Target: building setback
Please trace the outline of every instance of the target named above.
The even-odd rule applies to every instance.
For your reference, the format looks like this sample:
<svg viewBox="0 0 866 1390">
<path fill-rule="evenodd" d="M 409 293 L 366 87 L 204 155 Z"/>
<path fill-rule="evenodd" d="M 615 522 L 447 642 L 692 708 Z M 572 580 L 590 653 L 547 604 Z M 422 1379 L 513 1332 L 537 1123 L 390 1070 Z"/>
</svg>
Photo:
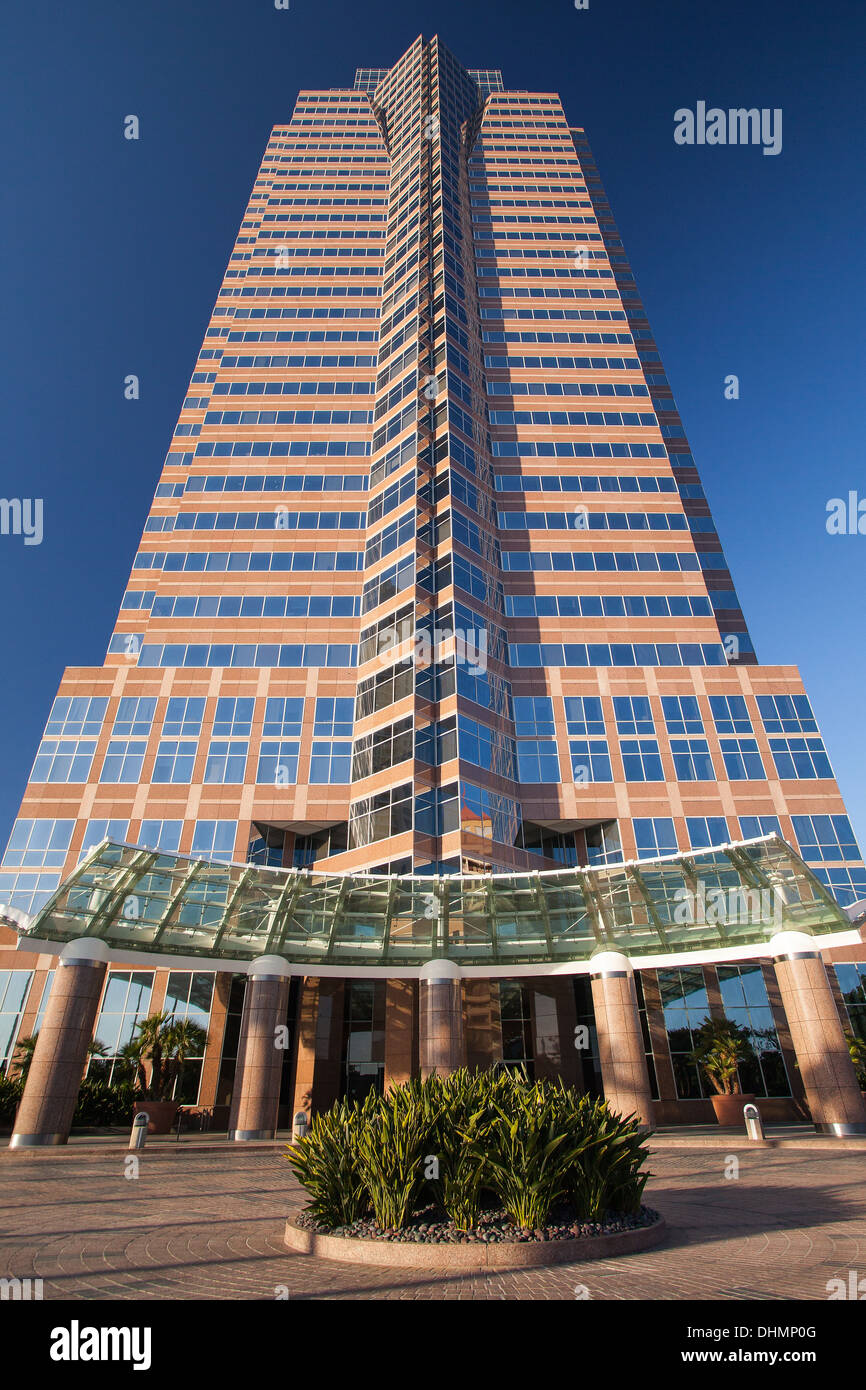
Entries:
<svg viewBox="0 0 866 1390">
<path fill-rule="evenodd" d="M 353 88 L 300 92 L 291 121 L 273 128 L 180 413 L 103 665 L 64 672 L 0 871 L 0 903 L 33 915 L 81 860 L 105 839 L 211 861 L 393 876 L 521 873 L 653 859 L 778 833 L 843 907 L 866 896 L 866 870 L 797 668 L 759 665 L 658 350 L 582 128 L 570 126 L 557 94 L 505 90 L 499 71 L 465 69 L 438 40 L 418 39 L 391 69 L 359 69 Z M 206 1055 L 187 1069 L 182 1097 L 242 1136 L 274 1127 L 246 1121 L 238 1055 L 252 1076 L 250 1004 L 287 1023 L 290 1045 L 280 1056 L 280 1120 L 438 1067 L 517 1064 L 636 1106 L 654 1123 L 704 1121 L 713 1115 L 690 1051 L 701 1019 L 728 1017 L 752 1030 L 759 1059 L 742 1077 L 768 1118 L 808 1117 L 851 1129 L 866 1119 L 842 1042 L 842 1028 L 866 1038 L 866 946 L 779 952 L 631 971 L 619 955 L 591 972 L 428 978 L 330 973 L 274 982 L 268 972 L 120 962 L 63 967 L 44 951 L 15 950 L 16 932 L 0 925 L 0 1067 L 9 1065 L 16 1039 L 47 1027 L 60 1053 L 69 1043 L 49 986 L 77 975 L 109 1055 L 89 1060 L 90 1073 L 114 1074 L 137 1019 L 163 1007 L 208 1026 Z M 830 1039 L 819 1047 L 803 989 L 831 1008 Z M 28 1143 L 60 1134 L 44 1116 L 20 1131 Z M 823 1088 L 849 1096 L 827 1119 L 814 1097 Z M 50 1083 L 47 1040 L 28 1091 Z"/>
</svg>

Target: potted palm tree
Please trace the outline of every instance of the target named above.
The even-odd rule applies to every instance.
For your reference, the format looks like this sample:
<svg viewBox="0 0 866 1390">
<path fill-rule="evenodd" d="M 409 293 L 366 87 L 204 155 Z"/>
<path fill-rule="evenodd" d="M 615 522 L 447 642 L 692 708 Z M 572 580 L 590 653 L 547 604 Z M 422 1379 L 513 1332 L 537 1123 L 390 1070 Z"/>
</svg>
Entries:
<svg viewBox="0 0 866 1390">
<path fill-rule="evenodd" d="M 189 1058 L 202 1056 L 207 1043 L 207 1031 L 190 1020 L 177 1020 L 166 1010 L 149 1016 L 137 1023 L 135 1035 L 119 1054 L 134 1065 L 137 1084 L 142 1096 L 135 1104 L 134 1112 L 148 1114 L 148 1134 L 170 1134 L 180 1103 L 175 1097 L 181 1087 L 185 1065 Z M 150 1065 L 149 1076 L 146 1067 L 147 1061 Z"/>
<path fill-rule="evenodd" d="M 706 1018 L 695 1035 L 696 1045 L 690 1055 L 691 1059 L 698 1064 L 713 1088 L 711 1099 L 718 1124 L 727 1127 L 742 1126 L 744 1105 L 755 1102 L 755 1094 L 742 1092 L 739 1075 L 740 1064 L 755 1061 L 755 1053 L 747 1030 L 729 1020 L 717 1020 Z"/>
</svg>

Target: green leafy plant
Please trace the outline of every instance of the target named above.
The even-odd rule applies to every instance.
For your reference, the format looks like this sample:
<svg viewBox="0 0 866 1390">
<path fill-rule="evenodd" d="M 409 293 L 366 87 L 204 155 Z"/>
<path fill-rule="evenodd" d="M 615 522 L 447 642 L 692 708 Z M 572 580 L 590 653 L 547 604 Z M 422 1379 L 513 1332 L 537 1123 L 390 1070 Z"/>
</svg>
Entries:
<svg viewBox="0 0 866 1390">
<path fill-rule="evenodd" d="M 568 1192 L 579 1220 L 599 1220 L 608 1212 L 638 1213 L 646 1183 L 651 1175 L 642 1169 L 648 1158 L 645 1133 L 636 1117 L 613 1116 L 603 1101 L 583 1096 L 579 1101 L 574 1114 L 575 1163 L 569 1173 Z"/>
<path fill-rule="evenodd" d="M 566 1193 L 569 1169 L 576 1158 L 572 1126 L 563 1124 L 562 1108 L 541 1083 L 530 1087 L 515 1080 L 507 1098 L 493 1100 L 495 1118 L 486 1135 L 484 1146 L 476 1151 L 478 1160 L 485 1163 L 491 1185 L 503 1208 L 518 1227 L 542 1227 L 547 1221 L 551 1206 Z"/>
<path fill-rule="evenodd" d="M 23 1093 L 23 1085 L 20 1079 L 0 1074 L 0 1124 L 11 1124 L 14 1120 L 18 1105 Z"/>
<path fill-rule="evenodd" d="M 85 1077 L 80 1088 L 73 1120 L 73 1125 L 93 1127 L 117 1126 L 131 1124 L 133 1116 L 133 1108 L 138 1094 L 130 1082 L 114 1084 L 97 1077 Z"/>
<path fill-rule="evenodd" d="M 286 1156 L 310 1198 L 308 1210 L 322 1227 L 342 1227 L 370 1212 L 381 1229 L 401 1229 L 433 1199 L 460 1231 L 474 1230 L 489 1198 L 519 1227 L 545 1226 L 554 1205 L 569 1207 L 575 1219 L 601 1219 L 608 1213 L 638 1213 L 648 1176 L 646 1134 L 635 1117 L 614 1116 L 603 1102 L 581 1095 L 559 1082 L 530 1082 L 521 1071 L 504 1069 L 471 1073 L 465 1068 L 444 1078 L 434 1076 L 395 1087 L 385 1096 L 368 1095 L 362 1107 L 342 1101 L 315 1118 L 309 1134 L 289 1149 Z"/>
<path fill-rule="evenodd" d="M 707 1017 L 696 1032 L 696 1044 L 689 1057 L 699 1065 L 717 1094 L 730 1095 L 741 1093 L 738 1069 L 741 1063 L 755 1061 L 755 1055 L 748 1031 L 728 1019 L 717 1020 Z"/>
<path fill-rule="evenodd" d="M 375 1103 L 375 1097 L 369 1095 L 361 1107 L 357 1102 L 339 1101 L 327 1111 L 314 1117 L 308 1133 L 288 1148 L 286 1156 L 295 1174 L 310 1196 L 308 1211 L 323 1225 L 331 1228 L 349 1225 L 369 1210 L 369 1198 L 360 1172 L 357 1158 L 358 1136 Z"/>
<path fill-rule="evenodd" d="M 866 1090 L 866 1041 L 858 1037 L 847 1035 L 847 1041 L 852 1063 L 861 1089 Z"/>
<path fill-rule="evenodd" d="M 484 1148 L 493 1119 L 492 1098 L 495 1087 L 491 1073 L 471 1073 L 464 1068 L 443 1079 L 436 1078 L 441 1099 L 440 1114 L 431 1140 L 439 1175 L 430 1181 L 431 1192 L 458 1230 L 470 1231 L 477 1224 L 481 1209 L 486 1164 L 477 1157 Z"/>
<path fill-rule="evenodd" d="M 423 1082 L 415 1080 L 391 1090 L 371 1109 L 367 1123 L 360 1130 L 357 1141 L 357 1159 L 359 1171 L 367 1191 L 377 1224 L 383 1229 L 401 1229 L 414 1208 L 419 1194 L 426 1180 L 425 1160 L 432 1155 L 441 1113 L 441 1087 L 435 1077 Z"/>
</svg>

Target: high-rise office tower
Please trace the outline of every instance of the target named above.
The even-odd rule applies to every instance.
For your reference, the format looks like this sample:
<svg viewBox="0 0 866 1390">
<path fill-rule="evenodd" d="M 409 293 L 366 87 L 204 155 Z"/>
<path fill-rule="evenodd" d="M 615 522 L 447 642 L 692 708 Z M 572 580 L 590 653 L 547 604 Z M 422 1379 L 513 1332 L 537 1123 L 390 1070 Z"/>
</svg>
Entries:
<svg viewBox="0 0 866 1390">
<path fill-rule="evenodd" d="M 181 410 L 103 666 L 67 670 L 49 717 L 0 874 L 0 901 L 32 914 L 102 839 L 203 860 L 328 873 L 479 877 L 654 859 L 778 833 L 842 905 L 866 895 L 866 871 L 797 669 L 759 666 L 661 359 L 582 128 L 571 125 L 557 94 L 507 90 L 498 70 L 466 70 L 439 41 L 418 39 L 391 69 L 359 69 L 353 88 L 300 92 L 291 121 L 273 128 Z M 702 961 L 638 974 L 635 996 L 656 1118 L 703 1117 L 702 1082 L 688 1056 L 698 1021 L 726 1012 L 765 1040 L 748 1081 L 778 1114 L 794 1113 L 804 1094 L 772 966 Z M 338 973 L 296 979 L 286 1004 L 295 1047 L 283 1070 L 282 1097 L 289 1107 L 430 1068 L 417 980 Z M 581 1019 L 597 1025 L 604 1002 L 586 975 L 545 975 L 536 962 L 531 978 L 494 971 L 453 985 L 457 1060 L 517 1062 L 602 1086 L 605 1051 L 576 1060 L 570 1038 Z M 235 1070 L 244 983 L 238 974 L 114 963 L 97 1022 L 107 1070 L 138 1017 L 161 1004 L 210 1022 L 209 1052 L 187 1080 L 189 1100 L 228 1102 Z M 43 952 L 12 984 L 5 1052 L 44 1008 L 48 962 Z M 866 969 L 863 947 L 840 947 L 830 974 L 841 1022 L 866 1032 L 855 998 Z"/>
</svg>

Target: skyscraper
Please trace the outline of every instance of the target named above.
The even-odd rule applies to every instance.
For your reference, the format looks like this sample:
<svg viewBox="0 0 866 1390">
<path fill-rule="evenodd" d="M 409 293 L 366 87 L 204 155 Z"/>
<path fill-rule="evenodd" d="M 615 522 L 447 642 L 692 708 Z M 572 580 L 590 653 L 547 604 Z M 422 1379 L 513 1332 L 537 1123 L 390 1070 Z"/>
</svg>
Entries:
<svg viewBox="0 0 866 1390">
<path fill-rule="evenodd" d="M 479 878 L 664 859 L 777 833 L 842 906 L 866 895 L 866 871 L 797 669 L 759 666 L 674 399 L 583 130 L 570 125 L 557 94 L 507 90 L 498 70 L 466 70 L 437 39 L 418 39 L 391 69 L 359 69 L 352 88 L 300 92 L 291 121 L 272 130 L 167 454 L 103 666 L 67 670 L 49 717 L 0 874 L 0 902 L 34 914 L 100 841 L 136 845 L 173 857 L 333 874 L 429 877 L 432 920 L 447 876 Z M 438 1013 L 409 974 L 340 972 L 338 955 L 317 974 L 298 975 L 281 1004 L 294 1039 L 279 1082 L 286 1111 L 435 1067 Z M 774 1115 L 805 1113 L 794 1043 L 772 966 L 722 955 L 636 975 L 641 1057 L 658 1119 L 703 1118 L 709 1109 L 689 1050 L 700 1018 L 727 1014 L 764 1039 L 748 1081 Z M 603 1043 L 578 1053 L 571 1039 L 583 1021 L 593 1039 L 606 1005 L 587 974 L 510 974 L 502 967 L 449 984 L 445 1051 L 452 1062 L 519 1064 L 608 1091 Z M 234 1087 L 244 993 L 243 971 L 135 966 L 111 969 L 96 1024 L 109 1056 L 89 1064 L 107 1072 L 137 1018 L 159 1005 L 209 1021 L 210 1047 L 188 1078 L 186 1100 L 227 1105 Z M 48 963 L 43 952 L 12 974 L 5 1056 L 44 1011 Z M 866 973 L 866 950 L 837 946 L 830 978 L 841 1023 L 866 1032 L 854 998 Z"/>
</svg>

